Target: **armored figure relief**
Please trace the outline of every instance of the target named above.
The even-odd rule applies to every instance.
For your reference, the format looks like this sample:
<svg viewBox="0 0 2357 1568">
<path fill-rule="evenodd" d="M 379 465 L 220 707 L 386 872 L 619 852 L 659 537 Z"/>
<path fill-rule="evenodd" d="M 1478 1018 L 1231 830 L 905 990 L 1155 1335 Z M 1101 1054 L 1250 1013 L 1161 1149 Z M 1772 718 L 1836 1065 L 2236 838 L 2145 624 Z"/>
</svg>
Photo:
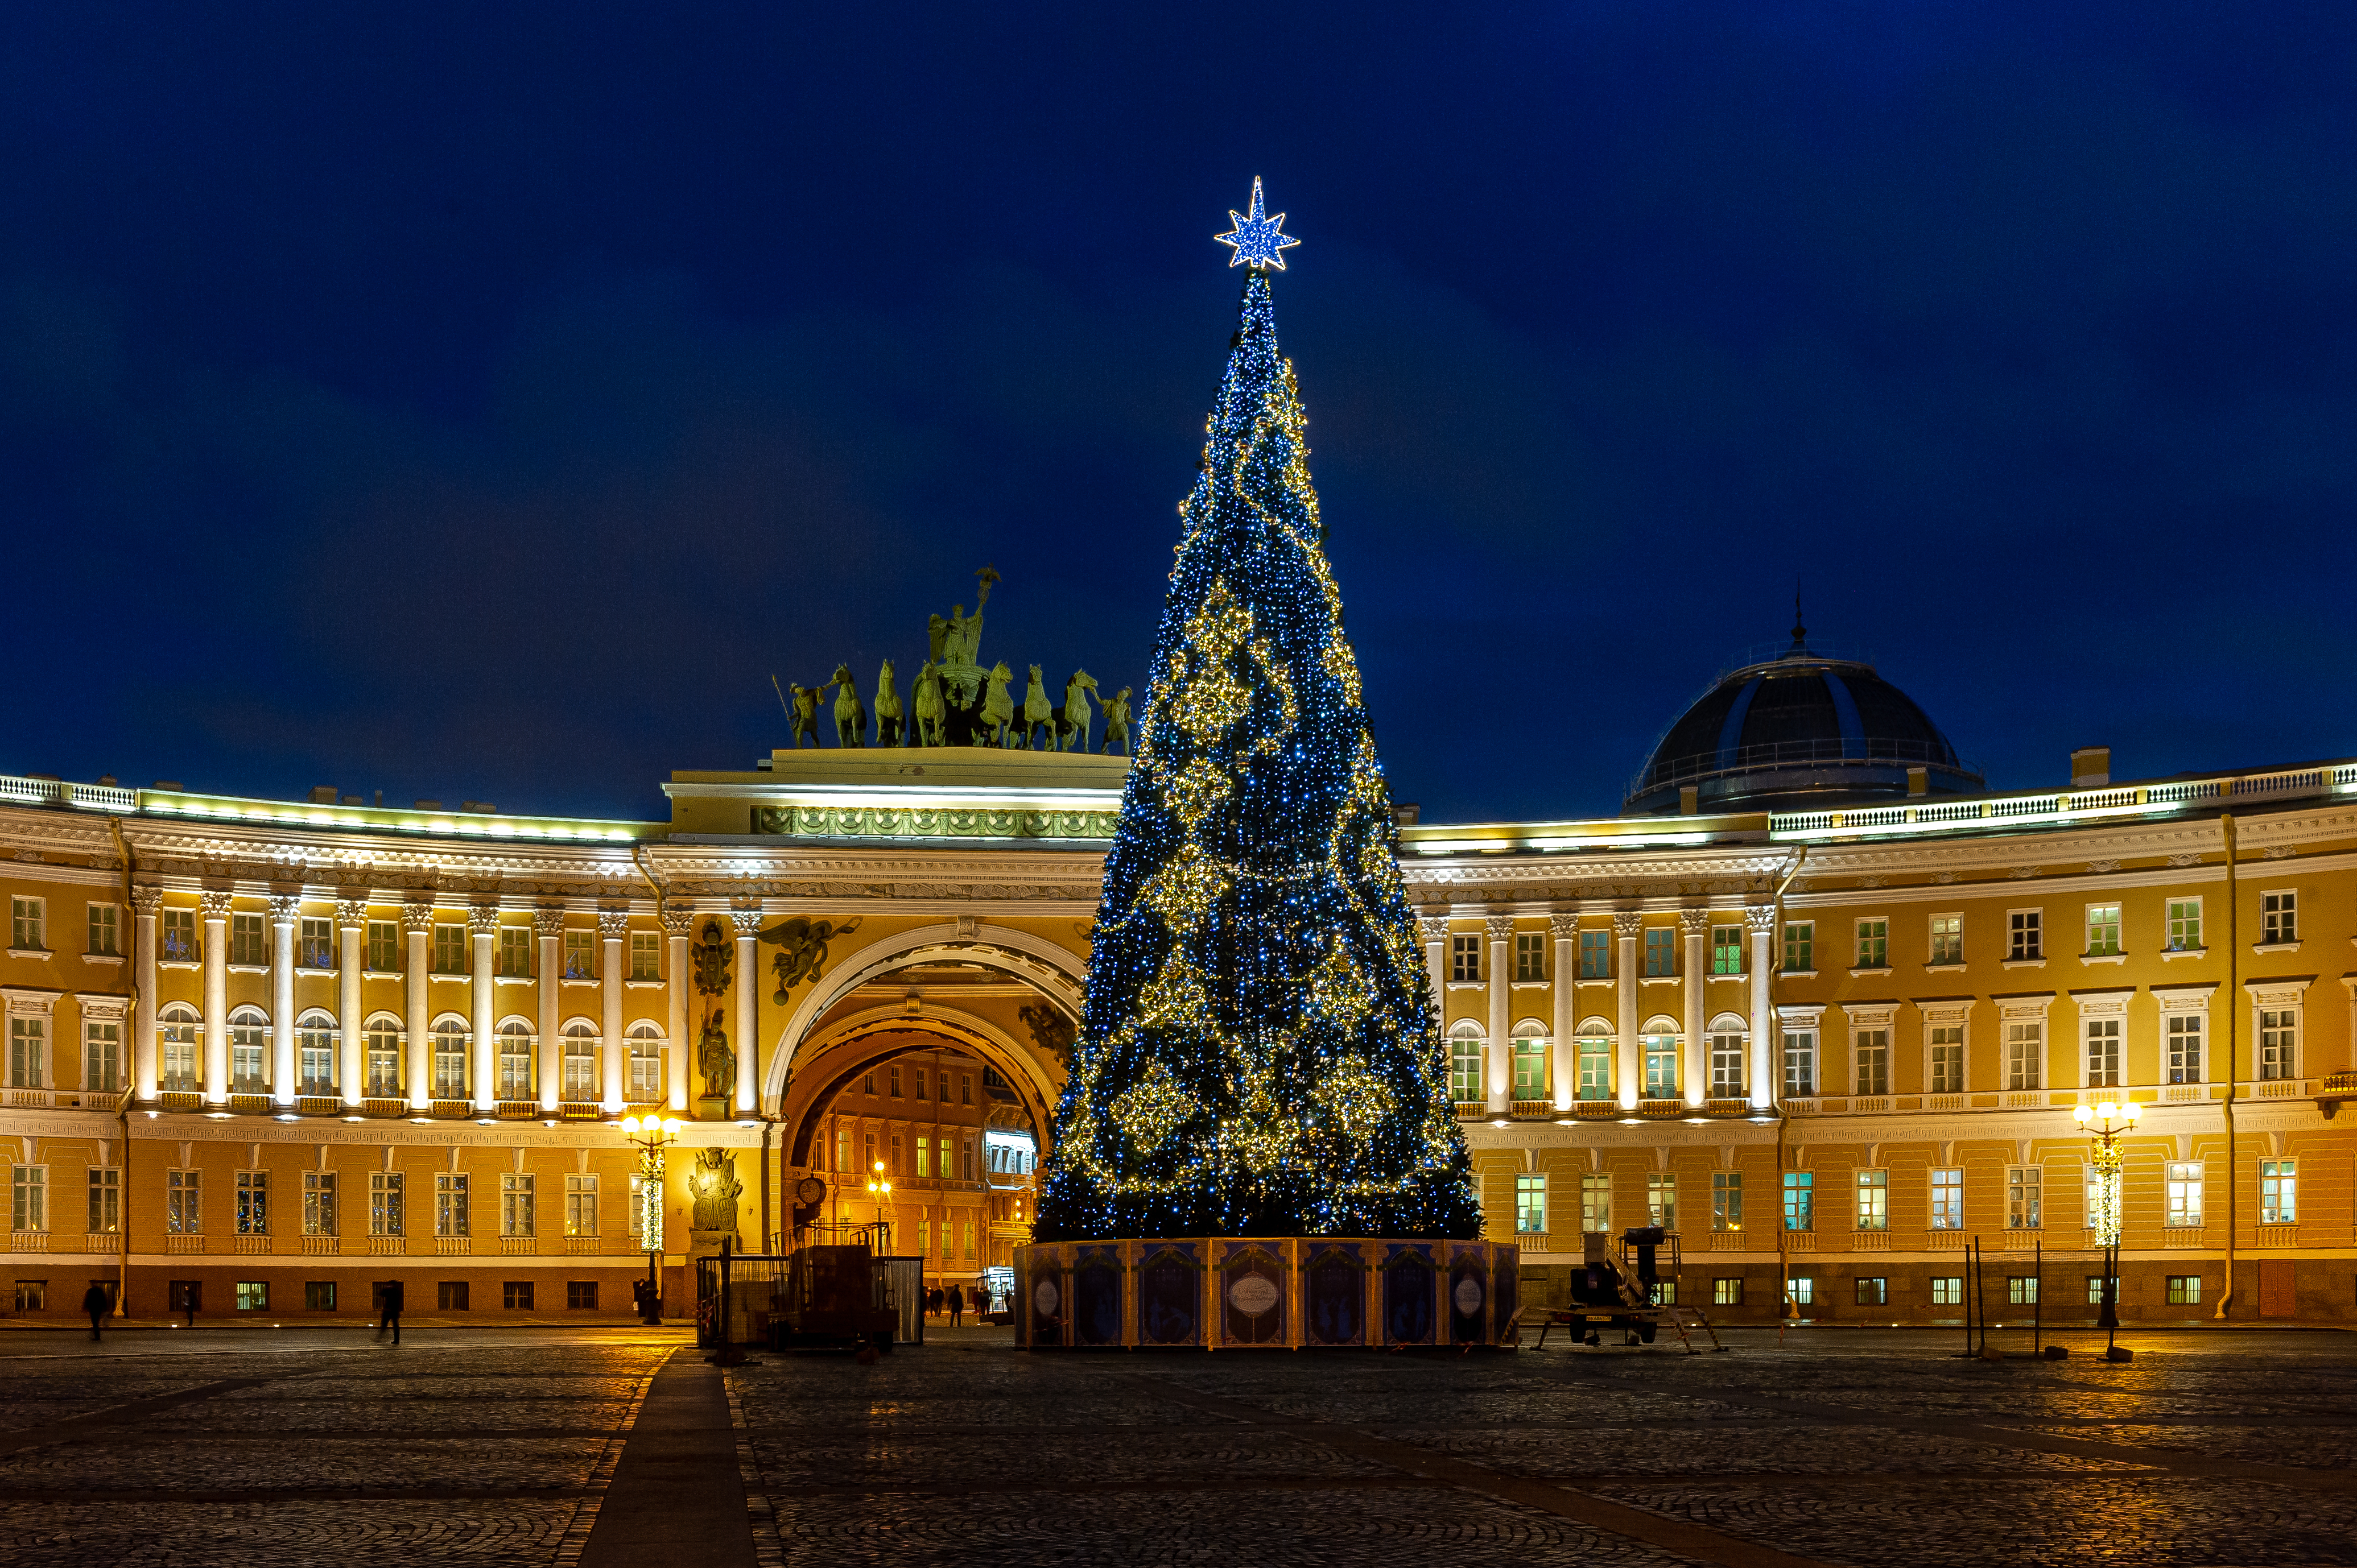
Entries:
<svg viewBox="0 0 2357 1568">
<path fill-rule="evenodd" d="M 733 1097 L 737 1076 L 736 1058 L 721 1022 L 720 1013 L 716 1008 L 705 1024 L 697 1047 L 697 1064 L 708 1095 L 726 1100 Z"/>
<path fill-rule="evenodd" d="M 744 1190 L 735 1173 L 735 1155 L 717 1147 L 699 1150 L 688 1181 L 693 1198 L 692 1227 L 697 1231 L 735 1233 L 737 1228 L 739 1200 Z"/>
</svg>

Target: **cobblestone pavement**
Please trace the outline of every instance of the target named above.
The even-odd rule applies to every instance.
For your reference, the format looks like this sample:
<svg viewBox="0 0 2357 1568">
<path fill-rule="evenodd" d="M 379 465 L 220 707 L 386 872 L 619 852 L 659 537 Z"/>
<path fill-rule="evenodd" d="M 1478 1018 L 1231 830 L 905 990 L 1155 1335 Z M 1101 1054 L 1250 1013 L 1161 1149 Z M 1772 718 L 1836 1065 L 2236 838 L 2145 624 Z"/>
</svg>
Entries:
<svg viewBox="0 0 2357 1568">
<path fill-rule="evenodd" d="M 864 1368 L 841 1356 L 765 1357 L 730 1375 L 763 1555 L 782 1564 L 1116 1563 L 1717 1563 L 1763 1568 L 1812 1564 L 2357 1564 L 2357 1337 L 2330 1334 L 2151 1334 L 2130 1337 L 2134 1363 L 2090 1359 L 2101 1342 L 2071 1336 L 2072 1360 L 1963 1360 L 1946 1336 L 1850 1332 L 1731 1334 L 1725 1356 L 1558 1347 L 1515 1355 L 1021 1354 L 990 1332 L 942 1336 Z"/>
</svg>

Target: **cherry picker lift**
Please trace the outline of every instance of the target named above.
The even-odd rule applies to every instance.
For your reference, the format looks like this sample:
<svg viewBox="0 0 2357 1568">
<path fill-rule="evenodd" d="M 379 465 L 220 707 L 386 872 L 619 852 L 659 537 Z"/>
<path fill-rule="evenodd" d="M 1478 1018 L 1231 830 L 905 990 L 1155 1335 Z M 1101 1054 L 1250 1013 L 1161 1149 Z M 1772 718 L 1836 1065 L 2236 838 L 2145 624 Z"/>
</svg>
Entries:
<svg viewBox="0 0 2357 1568">
<path fill-rule="evenodd" d="M 1625 1346 L 1652 1345 L 1663 1326 L 1676 1333 L 1688 1354 L 1701 1353 L 1689 1329 L 1701 1329 L 1716 1352 L 1727 1350 L 1699 1307 L 1663 1301 L 1664 1284 L 1675 1284 L 1683 1269 L 1679 1236 L 1660 1226 L 1631 1228 L 1620 1236 L 1617 1254 L 1609 1232 L 1587 1232 L 1583 1238 L 1583 1265 L 1570 1274 L 1570 1306 L 1547 1310 L 1542 1319 L 1538 1348 L 1543 1349 L 1550 1329 L 1562 1326 L 1587 1346 L 1598 1347 L 1606 1331 L 1622 1331 Z"/>
</svg>

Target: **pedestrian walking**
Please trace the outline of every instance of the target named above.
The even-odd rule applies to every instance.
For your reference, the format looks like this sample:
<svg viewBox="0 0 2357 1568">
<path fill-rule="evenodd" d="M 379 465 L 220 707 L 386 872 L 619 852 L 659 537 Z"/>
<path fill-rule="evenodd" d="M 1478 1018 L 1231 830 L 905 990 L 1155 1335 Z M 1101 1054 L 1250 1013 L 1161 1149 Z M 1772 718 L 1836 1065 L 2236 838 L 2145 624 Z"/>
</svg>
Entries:
<svg viewBox="0 0 2357 1568">
<path fill-rule="evenodd" d="M 961 1326 L 964 1302 L 963 1289 L 955 1283 L 949 1286 L 948 1296 L 951 1323 L 952 1326 Z"/>
<path fill-rule="evenodd" d="M 404 1287 L 402 1282 L 397 1279 L 383 1283 L 381 1296 L 381 1320 L 376 1337 L 381 1341 L 389 1327 L 392 1337 L 392 1344 L 397 1348 L 400 1343 L 400 1320 L 404 1305 Z"/>
<path fill-rule="evenodd" d="M 109 1293 L 102 1283 L 92 1281 L 82 1300 L 82 1308 L 91 1321 L 91 1337 L 92 1341 L 102 1341 L 102 1322 L 112 1307 Z"/>
</svg>

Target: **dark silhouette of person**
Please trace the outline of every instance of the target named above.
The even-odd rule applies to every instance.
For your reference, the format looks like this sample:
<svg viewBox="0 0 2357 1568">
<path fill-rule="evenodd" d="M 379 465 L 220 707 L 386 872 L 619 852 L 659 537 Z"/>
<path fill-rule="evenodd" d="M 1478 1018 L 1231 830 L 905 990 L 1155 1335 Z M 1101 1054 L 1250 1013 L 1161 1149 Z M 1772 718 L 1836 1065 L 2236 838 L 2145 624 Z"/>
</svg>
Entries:
<svg viewBox="0 0 2357 1568">
<path fill-rule="evenodd" d="M 961 1326 L 964 1305 L 964 1294 L 962 1287 L 953 1283 L 948 1287 L 947 1295 L 951 1323 L 952 1326 Z"/>
<path fill-rule="evenodd" d="M 404 1306 L 404 1287 L 402 1282 L 396 1279 L 384 1283 L 381 1297 L 381 1320 L 376 1337 L 382 1339 L 387 1329 L 391 1330 L 393 1345 L 400 1345 L 400 1320 Z"/>
<path fill-rule="evenodd" d="M 91 1321 L 91 1338 L 94 1341 L 102 1340 L 102 1326 L 103 1318 L 112 1310 L 112 1303 L 105 1286 L 98 1282 L 92 1282 L 82 1298 L 82 1308 Z"/>
</svg>

